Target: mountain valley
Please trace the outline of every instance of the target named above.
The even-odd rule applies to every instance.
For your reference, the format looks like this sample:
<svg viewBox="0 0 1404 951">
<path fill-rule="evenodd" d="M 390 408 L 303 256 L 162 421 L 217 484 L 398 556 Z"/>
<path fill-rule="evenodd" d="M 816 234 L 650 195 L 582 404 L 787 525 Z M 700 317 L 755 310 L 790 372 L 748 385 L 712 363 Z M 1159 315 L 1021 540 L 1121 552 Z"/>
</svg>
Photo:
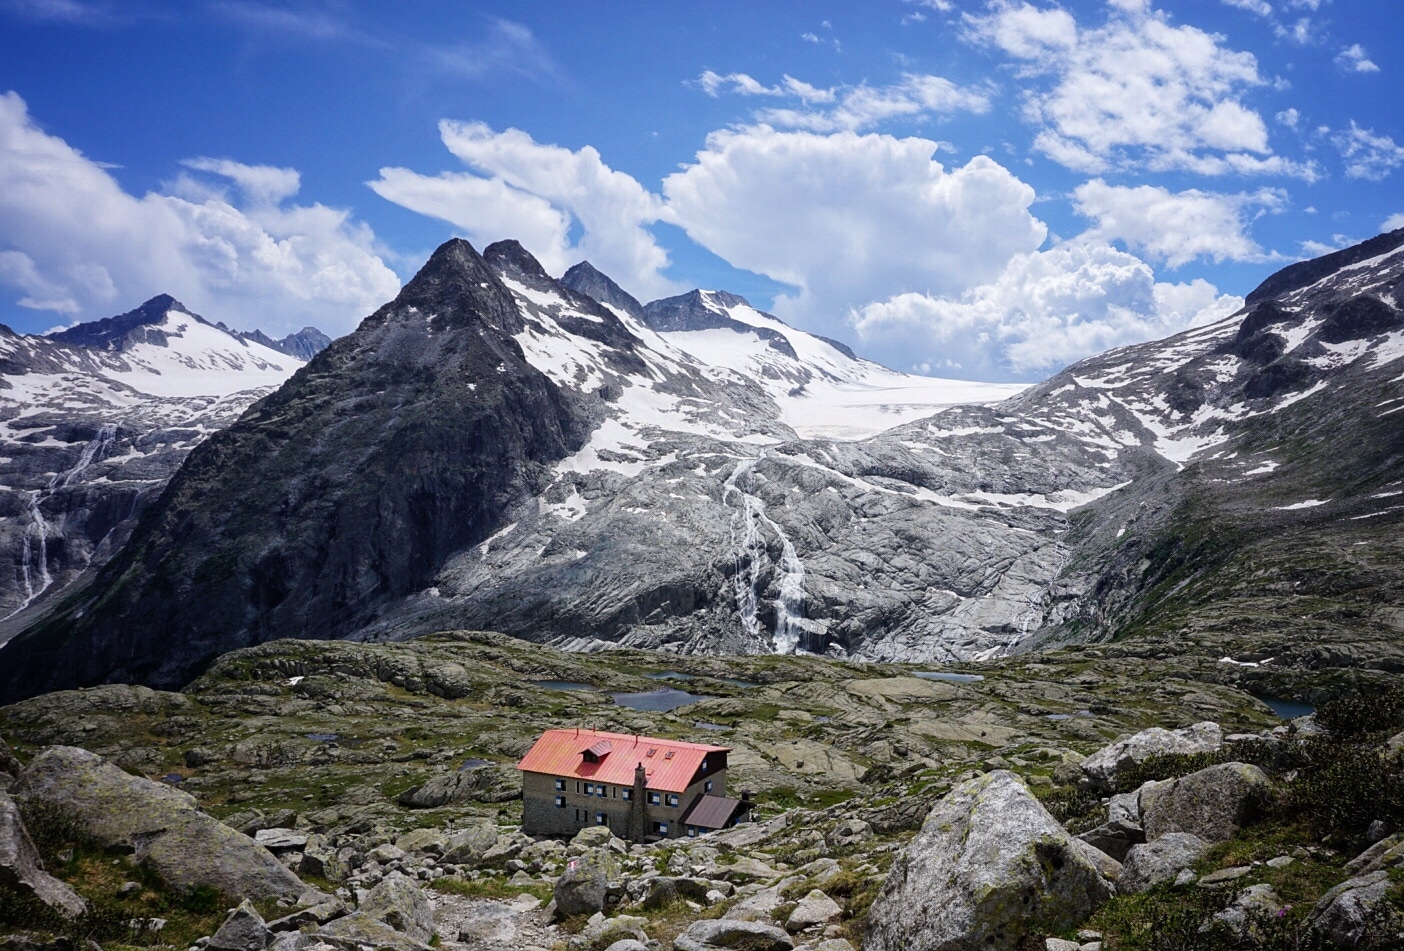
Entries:
<svg viewBox="0 0 1404 951">
<path fill-rule="evenodd" d="M 1230 319 L 1088 359 L 1029 389 L 908 377 L 856 358 L 844 347 L 790 328 L 731 294 L 701 291 L 643 306 L 585 263 L 555 281 L 514 241 L 477 251 L 461 240 L 444 245 L 395 299 L 190 456 L 139 530 L 90 587 L 70 593 L 7 648 L 6 696 L 111 679 L 177 687 L 223 651 L 284 636 L 396 641 L 438 630 L 487 628 L 576 651 L 625 646 L 693 653 L 809 653 L 892 662 L 984 659 L 1041 644 L 1099 641 L 1130 631 L 1212 630 L 1240 644 L 1247 664 L 1293 652 L 1333 667 L 1341 654 L 1382 669 L 1399 670 L 1401 431 L 1391 415 L 1404 394 L 1404 323 L 1395 294 L 1404 271 L 1404 231 L 1278 273 Z"/>
</svg>

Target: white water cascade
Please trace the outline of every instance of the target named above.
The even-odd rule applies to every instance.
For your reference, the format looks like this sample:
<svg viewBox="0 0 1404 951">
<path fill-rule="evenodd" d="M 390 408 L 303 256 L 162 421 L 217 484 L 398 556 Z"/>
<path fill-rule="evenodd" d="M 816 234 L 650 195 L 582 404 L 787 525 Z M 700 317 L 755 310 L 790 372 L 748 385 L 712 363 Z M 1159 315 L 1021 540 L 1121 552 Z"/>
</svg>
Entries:
<svg viewBox="0 0 1404 951">
<path fill-rule="evenodd" d="M 27 608 L 51 586 L 53 579 L 48 567 L 48 536 L 52 527 L 42 513 L 41 504 L 58 488 L 70 486 L 82 476 L 85 470 L 105 456 L 117 434 L 117 425 L 105 423 L 84 448 L 74 466 L 53 476 L 43 489 L 30 492 L 29 505 L 29 521 L 22 540 L 21 569 L 25 598 L 6 618 L 15 616 Z"/>
<path fill-rule="evenodd" d="M 751 474 L 758 462 L 764 458 L 763 454 L 758 458 L 741 460 L 723 485 L 723 503 L 730 503 L 734 495 L 739 501 L 731 519 L 731 538 L 737 565 L 734 581 L 739 616 L 748 638 L 758 643 L 764 640 L 758 615 L 761 562 L 766 550 L 763 527 L 769 528 L 781 543 L 782 551 L 778 566 L 780 573 L 775 604 L 776 624 L 771 640 L 773 651 L 778 654 L 796 653 L 803 632 L 802 617 L 805 570 L 793 544 L 783 530 L 766 512 L 764 502 L 741 487 L 742 479 Z"/>
</svg>

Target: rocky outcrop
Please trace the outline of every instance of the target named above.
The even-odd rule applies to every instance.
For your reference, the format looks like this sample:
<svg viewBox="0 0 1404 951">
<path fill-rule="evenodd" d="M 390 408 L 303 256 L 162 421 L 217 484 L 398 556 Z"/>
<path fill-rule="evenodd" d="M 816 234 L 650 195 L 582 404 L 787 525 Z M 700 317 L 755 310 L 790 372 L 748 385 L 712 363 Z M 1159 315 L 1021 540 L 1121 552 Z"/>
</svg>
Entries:
<svg viewBox="0 0 1404 951">
<path fill-rule="evenodd" d="M 214 951 L 262 951 L 272 942 L 273 934 L 251 902 L 246 899 L 236 908 L 232 910 L 206 946 Z"/>
<path fill-rule="evenodd" d="M 929 951 L 969 946 L 1012 951 L 1026 932 L 1040 928 L 1057 931 L 1078 925 L 1113 894 L 1109 883 L 1013 773 L 998 770 L 959 785 L 933 809 L 917 835 L 898 856 L 872 909 L 865 951 Z"/>
<path fill-rule="evenodd" d="M 0 792 L 0 889 L 16 894 L 27 895 L 69 917 L 76 917 L 87 911 L 87 903 L 67 885 L 47 873 L 44 869 L 43 863 L 22 821 L 20 813 L 13 800 L 5 792 Z"/>
<path fill-rule="evenodd" d="M 1181 755 L 1216 752 L 1223 744 L 1223 734 L 1220 726 L 1211 722 L 1202 722 L 1186 728 L 1171 731 L 1160 728 L 1151 728 L 1119 740 L 1091 754 L 1079 765 L 1085 778 L 1092 788 L 1100 790 L 1116 790 L 1123 776 L 1134 766 L 1154 756 L 1175 754 Z"/>
<path fill-rule="evenodd" d="M 612 891 L 618 887 L 613 879 L 615 863 L 611 859 L 608 852 L 600 849 L 592 849 L 571 859 L 554 887 L 554 899 L 557 915 L 563 917 L 594 914 L 603 910 Z"/>
<path fill-rule="evenodd" d="M 790 951 L 794 946 L 793 940 L 787 932 L 776 926 L 754 922 L 721 919 L 697 921 L 687 927 L 673 942 L 674 951 L 715 951 L 722 948 L 744 948 L 748 951 Z"/>
<path fill-rule="evenodd" d="M 358 913 L 384 923 L 415 940 L 427 943 L 434 936 L 434 914 L 431 905 L 418 885 L 404 875 L 396 873 L 389 876 L 373 887 L 358 906 Z"/>
<path fill-rule="evenodd" d="M 501 803 L 521 798 L 521 776 L 514 769 L 490 764 L 435 776 L 425 783 L 404 792 L 398 798 L 399 804 L 414 809 L 434 808 L 474 801 L 486 803 Z"/>
<path fill-rule="evenodd" d="M 1309 920 L 1311 929 L 1336 947 L 1356 949 L 1383 949 L 1398 946 L 1392 943 L 1399 936 L 1390 933 L 1387 901 L 1386 897 L 1390 887 L 1390 877 L 1386 871 L 1377 871 L 1347 880 L 1326 892 L 1313 907 Z"/>
<path fill-rule="evenodd" d="M 1158 785 L 1142 799 L 1145 838 L 1152 841 L 1172 832 L 1190 833 L 1210 842 L 1224 841 L 1232 837 L 1238 828 L 1264 807 L 1273 789 L 1273 783 L 1261 769 L 1250 764 L 1228 763 L 1207 768 L 1167 783 Z"/>
<path fill-rule="evenodd" d="M 1192 834 L 1172 831 L 1151 842 L 1132 846 L 1127 853 L 1119 886 L 1122 891 L 1133 893 L 1145 891 L 1160 883 L 1175 880 L 1179 873 L 1193 865 L 1209 849 L 1209 843 Z"/>
<path fill-rule="evenodd" d="M 186 893 L 207 886 L 234 900 L 299 899 L 309 890 L 265 848 L 200 811 L 193 797 L 172 788 L 127 774 L 92 752 L 72 747 L 52 747 L 39 754 L 17 777 L 13 791 L 23 810 L 25 801 L 39 801 L 67 816 L 87 835 L 104 847 L 126 851 L 177 891 Z"/>
</svg>

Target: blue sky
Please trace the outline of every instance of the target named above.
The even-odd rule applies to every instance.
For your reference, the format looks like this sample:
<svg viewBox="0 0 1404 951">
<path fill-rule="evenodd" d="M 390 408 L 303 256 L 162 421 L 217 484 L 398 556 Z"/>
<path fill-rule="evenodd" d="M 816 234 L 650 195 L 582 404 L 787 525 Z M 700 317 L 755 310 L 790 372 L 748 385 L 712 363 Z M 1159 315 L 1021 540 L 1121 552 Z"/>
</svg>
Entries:
<svg viewBox="0 0 1404 951">
<path fill-rule="evenodd" d="M 393 293 L 442 239 L 519 237 L 554 274 L 586 257 L 644 300 L 700 286 L 724 288 L 899 369 L 975 379 L 1038 380 L 1078 357 L 1226 315 L 1261 278 L 1289 262 L 1404 225 L 1404 113 L 1398 110 L 1404 6 L 1372 0 L 896 0 L 836 3 L 529 3 L 204 0 L 0 0 L 0 321 L 27 333 L 109 315 L 169 291 L 209 318 L 283 334 L 309 323 L 343 334 Z"/>
</svg>

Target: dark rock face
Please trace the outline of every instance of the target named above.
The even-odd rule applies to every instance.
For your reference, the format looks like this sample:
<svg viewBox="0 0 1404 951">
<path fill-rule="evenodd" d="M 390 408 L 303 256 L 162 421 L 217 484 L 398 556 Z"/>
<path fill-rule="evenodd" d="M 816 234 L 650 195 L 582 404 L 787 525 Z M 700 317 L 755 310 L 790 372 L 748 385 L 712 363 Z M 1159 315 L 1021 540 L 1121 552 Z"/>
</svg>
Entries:
<svg viewBox="0 0 1404 951">
<path fill-rule="evenodd" d="M 9 699 L 67 685 L 122 680 L 171 685 L 182 683 L 219 652 L 281 636 L 342 637 L 373 619 L 381 605 L 425 587 L 446 557 L 490 535 L 505 508 L 531 492 L 542 466 L 578 447 L 586 429 L 567 396 L 526 362 L 511 335 L 524 325 L 513 298 L 490 267 L 466 241 L 452 241 L 440 248 L 397 298 L 319 355 L 294 380 L 194 451 L 118 558 L 106 567 L 90 595 L 71 598 L 50 620 L 7 645 L 3 692 Z"/>
<path fill-rule="evenodd" d="M 586 260 L 575 265 L 565 272 L 561 279 L 561 284 L 571 290 L 601 303 L 619 308 L 641 322 L 646 322 L 644 306 L 610 278 L 597 270 Z"/>
<path fill-rule="evenodd" d="M 171 296 L 163 294 L 153 298 L 136 309 L 117 316 L 83 324 L 51 335 L 49 339 L 67 345 L 120 351 L 140 342 L 149 342 L 166 345 L 165 334 L 149 325 L 159 323 L 172 308 L 189 313 L 202 323 L 208 323 Z"/>
</svg>

